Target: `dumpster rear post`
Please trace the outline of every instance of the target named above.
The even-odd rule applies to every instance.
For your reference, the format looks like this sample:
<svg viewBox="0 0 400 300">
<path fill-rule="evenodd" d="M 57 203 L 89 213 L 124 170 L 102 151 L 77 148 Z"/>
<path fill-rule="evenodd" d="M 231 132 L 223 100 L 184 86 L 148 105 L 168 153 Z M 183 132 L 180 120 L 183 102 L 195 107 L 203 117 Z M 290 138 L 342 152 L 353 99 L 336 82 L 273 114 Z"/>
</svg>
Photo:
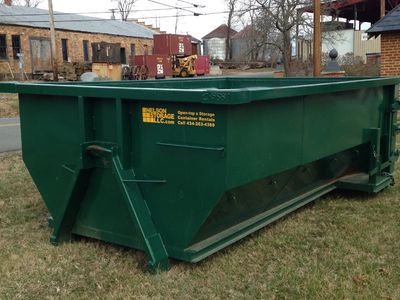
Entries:
<svg viewBox="0 0 400 300">
<path fill-rule="evenodd" d="M 150 270 L 168 269 L 168 258 L 197 262 L 336 188 L 376 193 L 393 183 L 392 174 L 399 152 L 396 148 L 397 112 L 400 108 L 397 89 L 399 78 L 297 78 L 277 79 L 257 77 L 229 78 L 222 77 L 138 82 L 36 83 L 0 83 L 0 92 L 19 92 L 23 159 L 51 214 L 53 231 L 50 239 L 53 244 L 69 241 L 75 236 L 85 236 L 146 251 Z"/>
</svg>

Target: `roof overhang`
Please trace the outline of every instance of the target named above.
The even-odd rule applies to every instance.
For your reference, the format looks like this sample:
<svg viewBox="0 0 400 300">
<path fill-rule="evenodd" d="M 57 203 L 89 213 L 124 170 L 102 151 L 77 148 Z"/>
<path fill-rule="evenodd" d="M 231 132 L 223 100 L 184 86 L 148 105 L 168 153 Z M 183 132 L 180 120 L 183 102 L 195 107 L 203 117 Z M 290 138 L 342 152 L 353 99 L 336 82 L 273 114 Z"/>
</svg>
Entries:
<svg viewBox="0 0 400 300">
<path fill-rule="evenodd" d="M 380 8 L 380 0 L 336 0 L 336 1 L 321 3 L 321 14 L 326 16 L 330 16 L 342 18 L 349 20 L 356 20 L 360 22 L 365 22 L 374 23 L 378 21 L 381 17 Z M 385 0 L 386 10 L 391 10 L 400 3 L 400 0 Z M 313 6 L 307 6 L 299 10 L 303 12 L 313 13 L 314 11 Z"/>
</svg>

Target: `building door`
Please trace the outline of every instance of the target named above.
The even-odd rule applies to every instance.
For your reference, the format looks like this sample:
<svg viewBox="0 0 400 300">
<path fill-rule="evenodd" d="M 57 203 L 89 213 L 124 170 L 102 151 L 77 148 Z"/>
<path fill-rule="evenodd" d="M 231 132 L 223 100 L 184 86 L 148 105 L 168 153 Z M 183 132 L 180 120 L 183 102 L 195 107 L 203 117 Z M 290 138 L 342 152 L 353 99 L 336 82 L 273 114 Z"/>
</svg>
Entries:
<svg viewBox="0 0 400 300">
<path fill-rule="evenodd" d="M 41 37 L 30 37 L 30 51 L 31 57 L 32 73 L 35 74 L 46 72 L 52 72 L 52 67 L 51 46 L 50 39 Z"/>
<path fill-rule="evenodd" d="M 120 50 L 121 64 L 126 64 L 126 52 L 125 48 L 121 47 Z"/>
</svg>

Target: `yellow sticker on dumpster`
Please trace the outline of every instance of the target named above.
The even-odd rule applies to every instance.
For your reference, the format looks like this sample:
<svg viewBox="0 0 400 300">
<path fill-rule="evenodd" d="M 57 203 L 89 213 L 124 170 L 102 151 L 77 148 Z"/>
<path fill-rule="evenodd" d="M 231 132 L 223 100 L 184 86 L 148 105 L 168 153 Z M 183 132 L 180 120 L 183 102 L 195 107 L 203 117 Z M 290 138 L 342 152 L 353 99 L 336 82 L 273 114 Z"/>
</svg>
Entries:
<svg viewBox="0 0 400 300">
<path fill-rule="evenodd" d="M 144 107 L 142 108 L 142 112 L 143 122 L 146 123 L 154 123 L 171 125 L 175 124 L 175 115 L 172 113 L 168 113 L 167 109 L 165 108 Z"/>
<path fill-rule="evenodd" d="M 142 107 L 142 117 L 144 123 L 150 123 L 168 125 L 190 126 L 199 127 L 207 127 L 212 128 L 216 126 L 216 115 L 214 112 L 200 111 L 183 110 L 179 110 L 172 112 L 166 108 L 154 107 Z"/>
</svg>

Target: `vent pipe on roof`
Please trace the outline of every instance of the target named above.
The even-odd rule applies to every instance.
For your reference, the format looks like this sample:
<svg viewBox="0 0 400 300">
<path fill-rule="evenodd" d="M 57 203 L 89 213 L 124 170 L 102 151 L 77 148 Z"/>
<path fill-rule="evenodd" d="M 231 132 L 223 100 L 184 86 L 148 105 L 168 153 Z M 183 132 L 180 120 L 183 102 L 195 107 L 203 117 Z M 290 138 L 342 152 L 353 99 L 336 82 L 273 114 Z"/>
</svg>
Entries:
<svg viewBox="0 0 400 300">
<path fill-rule="evenodd" d="M 12 0 L 4 0 L 4 4 L 10 6 L 12 6 Z"/>
</svg>

